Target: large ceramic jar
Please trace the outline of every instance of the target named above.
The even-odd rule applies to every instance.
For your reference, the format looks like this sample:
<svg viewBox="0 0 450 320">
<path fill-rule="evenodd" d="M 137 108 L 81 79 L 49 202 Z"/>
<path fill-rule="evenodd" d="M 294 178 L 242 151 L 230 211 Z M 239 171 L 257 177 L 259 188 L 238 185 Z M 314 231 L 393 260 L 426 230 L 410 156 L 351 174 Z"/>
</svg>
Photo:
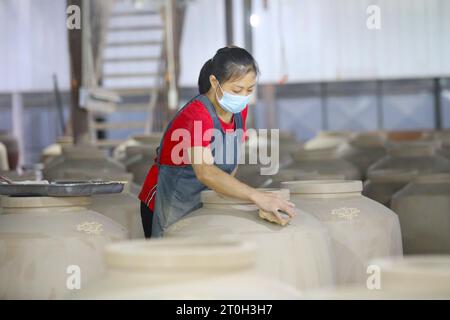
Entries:
<svg viewBox="0 0 450 320">
<path fill-rule="evenodd" d="M 46 164 L 50 162 L 53 158 L 60 156 L 62 153 L 62 147 L 65 146 L 72 146 L 73 144 L 73 137 L 69 136 L 62 136 L 57 138 L 56 142 L 50 145 L 43 149 L 41 156 L 42 163 Z"/>
<path fill-rule="evenodd" d="M 151 299 L 200 300 L 211 299 L 254 300 L 297 299 L 301 297 L 299 292 L 294 289 L 268 277 L 262 277 L 257 275 L 254 270 L 255 258 L 255 250 L 252 245 L 231 240 L 209 238 L 207 239 L 196 239 L 135 241 L 119 243 L 107 247 L 106 254 L 107 274 L 95 283 L 71 298 L 80 299 Z"/>
<path fill-rule="evenodd" d="M 234 236 L 244 241 L 248 241 L 256 244 L 258 253 L 256 267 L 259 273 L 267 277 L 274 277 L 301 290 L 333 285 L 334 281 L 333 266 L 334 261 L 330 250 L 330 240 L 324 227 L 312 216 L 307 213 L 299 211 L 297 216 L 287 226 L 283 227 L 266 221 L 258 217 L 258 208 L 248 201 L 239 200 L 225 197 L 212 191 L 205 191 L 201 193 L 203 207 L 187 215 L 182 219 L 168 228 L 165 234 L 166 238 L 200 236 L 208 238 L 217 235 Z M 289 195 L 287 190 L 273 191 L 279 192 L 287 199 Z"/>
<path fill-rule="evenodd" d="M 304 146 L 305 150 L 331 149 L 336 150 L 339 146 L 347 141 L 351 136 L 351 132 L 341 131 L 319 131 L 315 137 L 307 141 Z"/>
<path fill-rule="evenodd" d="M 333 245 L 333 252 L 336 258 L 337 280 L 340 285 L 365 283 L 367 278 L 367 269 L 369 261 L 375 258 L 402 255 L 401 233 L 398 218 L 392 211 L 380 204 L 361 195 L 362 185 L 361 181 L 343 181 L 338 180 L 322 181 L 316 180 L 311 181 L 283 182 L 282 187 L 289 188 L 291 195 L 291 201 L 295 203 L 298 208 L 313 215 L 325 225 L 329 232 Z"/>
<path fill-rule="evenodd" d="M 313 150 L 305 150 L 303 149 L 298 151 L 293 156 L 295 162 L 286 168 L 288 169 L 297 169 L 307 173 L 314 173 L 320 175 L 342 175 L 347 179 L 360 179 L 360 174 L 359 170 L 355 165 L 348 161 L 337 157 L 335 150 L 331 149 Z"/>
<path fill-rule="evenodd" d="M 248 138 L 245 144 L 246 155 L 247 154 L 257 153 L 264 149 L 264 154 L 271 155 L 272 146 L 275 152 L 278 148 L 278 161 L 282 167 L 289 164 L 292 161 L 291 154 L 301 147 L 301 143 L 297 140 L 295 136 L 289 133 L 285 132 L 278 132 L 278 134 L 273 134 L 271 130 L 267 128 L 267 131 L 260 130 L 253 133 L 251 132 L 247 132 Z"/>
<path fill-rule="evenodd" d="M 442 143 L 441 154 L 445 157 L 450 160 L 450 141 L 446 141 Z"/>
<path fill-rule="evenodd" d="M 441 144 L 440 154 L 450 160 L 450 131 L 437 131 L 433 136 L 433 138 L 440 141 L 442 145 Z"/>
<path fill-rule="evenodd" d="M 127 229 L 131 238 L 144 238 L 144 234 L 140 211 L 140 201 L 136 194 L 136 187 L 132 181 L 133 177 L 131 173 L 112 173 L 108 174 L 88 172 L 78 169 L 68 169 L 65 173 L 66 178 L 65 181 L 92 180 L 117 181 L 126 182 L 124 189 L 121 193 L 109 194 L 96 194 L 91 196 L 91 203 L 88 208 L 104 215 L 118 223 Z"/>
<path fill-rule="evenodd" d="M 283 166 L 290 164 L 292 161 L 292 153 L 301 148 L 301 144 L 296 138 L 296 137 L 290 134 L 281 132 L 279 134 L 279 141 L 280 165 Z"/>
<path fill-rule="evenodd" d="M 1 197 L 1 203 L 3 211 L 0 217 L 0 299 L 61 299 L 80 284 L 82 288 L 103 272 L 102 253 L 105 245 L 115 241 L 126 239 L 127 233 L 125 229 L 108 218 L 98 213 L 86 209 L 90 201 L 89 197 Z"/>
<path fill-rule="evenodd" d="M 263 188 L 269 186 L 272 182 L 272 175 L 263 175 L 261 170 L 262 166 L 259 164 L 239 164 L 235 177 L 240 181 L 250 186 L 257 188 Z"/>
<path fill-rule="evenodd" d="M 287 133 L 279 132 L 278 139 L 268 130 L 267 134 L 260 132 L 254 135 L 250 134 L 248 136 L 249 138 L 242 149 L 240 163 L 236 175 L 237 179 L 253 187 L 265 187 L 271 184 L 271 175 L 264 174 L 264 168 L 282 169 L 292 163 L 292 154 L 301 147 L 300 142 L 295 139 L 295 137 Z"/>
<path fill-rule="evenodd" d="M 156 151 L 148 146 L 134 146 L 126 148 L 127 158 L 124 162 L 127 172 L 130 172 L 133 176 L 133 182 L 140 186 L 144 183 L 146 177 L 150 169 L 154 162 L 156 155 Z"/>
<path fill-rule="evenodd" d="M 396 170 L 402 172 L 415 172 L 420 173 L 443 172 L 450 172 L 450 161 L 438 153 L 441 144 L 434 141 L 425 141 L 423 142 L 418 142 L 395 144 L 388 147 L 388 154 L 369 167 L 368 172 L 369 175 L 374 172 L 380 170 Z"/>
<path fill-rule="evenodd" d="M 405 299 L 450 299 L 450 255 L 415 255 L 402 258 L 390 258 L 378 259 L 371 262 L 371 272 L 367 286 L 353 286 L 321 290 L 305 295 L 306 299 L 334 299 L 369 300 L 390 299 L 394 300 Z"/>
<path fill-rule="evenodd" d="M 450 254 L 450 173 L 445 174 L 431 174 L 419 176 L 392 197 L 391 208 L 398 214 L 402 230 L 403 244 L 405 254 Z"/>
<path fill-rule="evenodd" d="M 4 144 L 0 142 L 0 171 L 8 171 L 9 169 L 8 155 L 7 152 L 6 148 Z"/>
<path fill-rule="evenodd" d="M 19 162 L 19 148 L 17 139 L 6 132 L 7 131 L 0 130 L 0 142 L 6 147 L 8 158 L 9 170 L 16 170 Z"/>
<path fill-rule="evenodd" d="M 92 203 L 88 208 L 104 215 L 110 218 L 126 228 L 128 231 L 131 239 L 145 238 L 140 211 L 140 200 L 134 195 L 130 191 L 129 187 L 125 189 L 119 194 L 101 194 L 92 196 Z"/>
<path fill-rule="evenodd" d="M 132 136 L 131 138 L 120 144 L 114 149 L 113 154 L 113 158 L 118 161 L 124 163 L 129 159 L 130 155 L 128 151 L 129 148 L 133 149 L 133 147 L 143 146 L 146 148 L 150 148 L 156 155 L 156 149 L 159 145 L 162 138 L 163 134 L 162 132 L 156 132 L 156 133 L 137 135 Z"/>
<path fill-rule="evenodd" d="M 384 146 L 386 141 L 385 136 L 380 133 L 359 133 L 343 144 L 339 146 L 337 153 L 338 157 L 346 160 L 356 165 L 364 178 L 366 176 L 366 172 L 370 165 L 386 155 L 386 150 Z"/>
<path fill-rule="evenodd" d="M 417 130 L 404 131 L 400 130 L 395 130 L 397 131 L 388 131 L 386 132 L 388 140 L 390 141 L 405 142 L 418 141 L 427 139 L 431 136 L 431 132 L 427 131 Z"/>
<path fill-rule="evenodd" d="M 387 207 L 391 207 L 391 199 L 394 194 L 405 186 L 417 176 L 417 170 L 411 171 L 402 172 L 397 170 L 379 170 L 369 173 L 367 182 L 365 180 L 364 186 L 363 195 L 384 205 Z"/>
<path fill-rule="evenodd" d="M 43 172 L 45 178 L 52 181 L 57 180 L 61 180 L 68 178 L 66 172 L 73 170 L 77 170 L 85 172 L 88 175 L 101 175 L 117 173 L 125 173 L 125 167 L 121 164 L 113 159 L 107 158 L 104 152 L 96 147 L 79 145 L 75 146 L 62 146 L 62 155 L 52 159 L 47 164 Z"/>
<path fill-rule="evenodd" d="M 130 140 L 128 140 L 122 148 L 118 147 L 114 152 L 114 157 L 116 158 L 125 165 L 127 172 L 133 173 L 133 182 L 140 187 L 144 182 L 150 168 L 154 162 L 156 156 L 156 152 L 162 138 L 162 133 L 154 133 L 149 135 L 141 135 L 135 136 Z"/>
<path fill-rule="evenodd" d="M 416 255 L 402 258 L 386 258 L 373 261 L 372 264 L 378 266 L 381 272 L 381 287 L 388 291 L 395 292 L 401 292 L 406 295 L 413 295 L 417 298 L 443 298 L 450 299 L 450 256 L 446 255 Z"/>
</svg>

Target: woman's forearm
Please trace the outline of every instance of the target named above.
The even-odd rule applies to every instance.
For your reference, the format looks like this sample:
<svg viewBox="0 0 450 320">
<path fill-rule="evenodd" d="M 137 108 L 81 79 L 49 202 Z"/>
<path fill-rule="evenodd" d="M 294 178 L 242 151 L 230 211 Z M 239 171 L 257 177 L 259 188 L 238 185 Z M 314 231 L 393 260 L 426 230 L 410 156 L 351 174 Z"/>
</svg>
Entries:
<svg viewBox="0 0 450 320">
<path fill-rule="evenodd" d="M 225 172 L 218 168 L 214 165 L 201 165 L 201 167 L 196 170 L 197 177 L 199 180 L 201 182 L 209 188 L 219 193 L 232 197 L 244 200 L 248 200 L 253 201 L 254 195 L 260 191 L 247 185 L 241 182 L 233 176 Z"/>
</svg>

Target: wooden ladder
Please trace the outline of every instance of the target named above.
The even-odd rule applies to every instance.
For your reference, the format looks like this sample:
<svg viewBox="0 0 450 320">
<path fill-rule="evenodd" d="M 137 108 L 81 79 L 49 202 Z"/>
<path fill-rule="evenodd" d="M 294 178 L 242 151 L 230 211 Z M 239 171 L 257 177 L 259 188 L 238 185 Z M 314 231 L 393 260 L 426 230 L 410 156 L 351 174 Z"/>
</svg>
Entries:
<svg viewBox="0 0 450 320">
<path fill-rule="evenodd" d="M 163 18 L 156 2 L 145 2 L 140 6 L 135 6 L 133 1 L 116 0 L 110 16 L 107 30 L 106 41 L 103 45 L 102 66 L 102 78 L 100 90 L 119 96 L 119 102 L 107 103 L 101 101 L 97 104 L 92 101 L 86 105 L 89 115 L 89 123 L 91 143 L 103 148 L 111 148 L 126 140 L 126 136 L 121 139 L 108 138 L 113 131 L 126 129 L 139 133 L 150 133 L 152 129 L 153 117 L 158 95 L 163 93 L 161 84 L 165 75 L 163 50 L 164 44 L 164 23 Z M 107 137 L 99 137 L 99 132 L 104 132 Z M 124 118 L 130 119 L 136 116 L 140 119 L 122 120 Z M 100 123 L 99 118 L 104 119 Z M 112 120 L 115 116 L 116 122 Z"/>
</svg>

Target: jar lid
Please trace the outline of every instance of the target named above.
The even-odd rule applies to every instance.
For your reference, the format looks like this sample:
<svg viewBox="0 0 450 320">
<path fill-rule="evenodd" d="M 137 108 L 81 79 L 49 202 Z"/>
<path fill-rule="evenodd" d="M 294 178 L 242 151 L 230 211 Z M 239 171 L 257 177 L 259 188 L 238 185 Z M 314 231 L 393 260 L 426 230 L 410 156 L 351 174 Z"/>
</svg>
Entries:
<svg viewBox="0 0 450 320">
<path fill-rule="evenodd" d="M 446 172 L 448 173 L 435 173 L 421 174 L 414 178 L 413 181 L 417 183 L 425 184 L 436 183 L 450 183 L 450 172 Z"/>
<path fill-rule="evenodd" d="M 392 169 L 385 169 L 381 170 L 377 170 L 368 172 L 368 180 L 375 182 L 408 182 L 413 180 L 417 176 L 418 172 L 417 170 L 403 171 Z"/>
<path fill-rule="evenodd" d="M 319 131 L 316 137 L 340 137 L 347 138 L 351 136 L 352 134 L 352 132 L 348 131 L 328 131 L 322 130 L 324 131 Z"/>
<path fill-rule="evenodd" d="M 178 270 L 182 272 L 187 270 L 192 271 L 200 271 L 205 272 L 219 270 L 239 269 L 251 267 L 254 265 L 256 257 L 256 250 L 253 244 L 223 237 L 219 238 L 199 238 L 165 239 L 138 240 L 114 243 L 106 247 L 106 261 L 107 265 L 114 268 L 129 269 L 160 269 L 164 272 Z"/>
<path fill-rule="evenodd" d="M 426 156 L 431 156 L 435 154 L 437 150 L 441 147 L 441 143 L 438 141 L 422 141 L 420 142 L 406 142 L 402 143 L 392 144 L 388 146 L 388 154 L 395 157 L 405 157 Z"/>
<path fill-rule="evenodd" d="M 291 194 L 325 194 L 348 193 L 362 192 L 362 182 L 357 180 L 309 180 L 307 181 L 294 181 L 282 182 L 281 185 L 284 188 L 288 188 Z"/>
<path fill-rule="evenodd" d="M 137 155 L 151 156 L 156 155 L 156 150 L 157 146 L 151 146 L 147 144 L 144 144 L 140 145 L 134 145 L 126 147 L 125 152 L 128 158 L 129 157 Z"/>
<path fill-rule="evenodd" d="M 349 142 L 352 145 L 359 147 L 375 148 L 376 147 L 384 147 L 384 146 L 386 142 L 386 136 L 380 133 L 374 133 L 370 132 L 372 133 L 360 133 L 354 136 Z"/>
<path fill-rule="evenodd" d="M 206 190 L 201 192 L 201 202 L 205 204 L 227 204 L 231 205 L 242 204 L 252 204 L 252 202 L 248 200 L 243 200 L 226 196 L 218 193 L 212 190 Z M 258 190 L 266 192 L 276 193 L 280 195 L 284 199 L 289 200 L 289 189 L 265 188 L 258 188 Z"/>
<path fill-rule="evenodd" d="M 63 145 L 62 148 L 62 154 L 69 159 L 106 159 L 107 157 L 104 151 L 103 151 L 92 145 Z"/>
<path fill-rule="evenodd" d="M 151 134 L 139 135 L 135 135 L 131 138 L 133 139 L 140 143 L 145 144 L 159 144 L 160 143 L 163 135 L 163 133 L 153 133 Z"/>
<path fill-rule="evenodd" d="M 302 149 L 297 151 L 292 154 L 292 156 L 295 161 L 314 160 L 333 160 L 337 159 L 336 149 L 334 148 L 326 148 L 324 149 L 310 149 L 312 150 Z"/>
<path fill-rule="evenodd" d="M 74 141 L 74 140 L 72 136 L 60 136 L 56 138 L 56 143 L 60 144 L 69 145 L 73 145 Z"/>
</svg>

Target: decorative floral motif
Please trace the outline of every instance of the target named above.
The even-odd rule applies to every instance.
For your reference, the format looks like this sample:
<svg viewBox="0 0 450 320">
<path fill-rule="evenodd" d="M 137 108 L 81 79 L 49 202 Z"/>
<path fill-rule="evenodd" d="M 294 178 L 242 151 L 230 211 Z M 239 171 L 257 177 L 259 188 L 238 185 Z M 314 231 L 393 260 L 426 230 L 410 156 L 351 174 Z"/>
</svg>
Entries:
<svg viewBox="0 0 450 320">
<path fill-rule="evenodd" d="M 342 219 L 346 219 L 349 220 L 359 216 L 360 210 L 356 208 L 352 208 L 342 207 L 344 208 L 334 209 L 331 212 L 332 215 L 338 215 L 336 216 Z"/>
<path fill-rule="evenodd" d="M 77 225 L 77 230 L 81 232 L 84 232 L 88 234 L 99 235 L 104 231 L 103 229 L 103 225 L 97 222 L 84 222 L 84 223 Z"/>
</svg>

